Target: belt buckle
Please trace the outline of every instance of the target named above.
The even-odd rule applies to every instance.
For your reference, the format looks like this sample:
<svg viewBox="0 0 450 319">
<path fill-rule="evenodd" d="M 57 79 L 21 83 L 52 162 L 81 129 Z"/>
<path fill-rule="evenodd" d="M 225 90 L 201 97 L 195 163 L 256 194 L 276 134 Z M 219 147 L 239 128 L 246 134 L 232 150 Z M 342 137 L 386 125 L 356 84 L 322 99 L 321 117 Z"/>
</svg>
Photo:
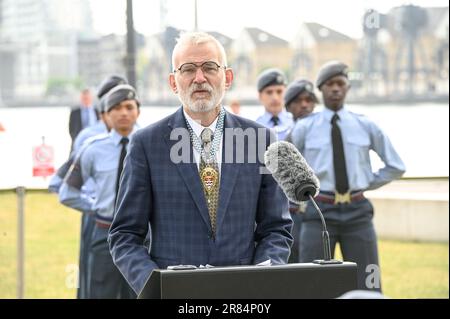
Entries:
<svg viewBox="0 0 450 319">
<path fill-rule="evenodd" d="M 334 203 L 335 205 L 340 203 L 345 204 L 351 203 L 351 195 L 349 191 L 347 193 L 341 194 L 336 192 L 335 194 L 335 198 Z"/>
</svg>

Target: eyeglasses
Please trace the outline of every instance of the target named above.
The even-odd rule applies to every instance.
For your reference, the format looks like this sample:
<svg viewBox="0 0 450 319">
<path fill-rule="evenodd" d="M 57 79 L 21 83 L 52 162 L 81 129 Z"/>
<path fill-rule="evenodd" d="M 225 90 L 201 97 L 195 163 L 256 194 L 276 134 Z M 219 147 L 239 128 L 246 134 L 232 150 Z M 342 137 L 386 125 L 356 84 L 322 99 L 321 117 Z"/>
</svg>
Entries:
<svg viewBox="0 0 450 319">
<path fill-rule="evenodd" d="M 189 77 L 193 77 L 197 73 L 197 69 L 200 67 L 204 75 L 216 75 L 218 72 L 220 68 L 226 69 L 226 66 L 221 66 L 216 63 L 216 62 L 211 61 L 207 61 L 199 65 L 195 63 L 186 63 L 182 64 L 179 68 L 173 71 L 174 73 L 179 72 L 181 76 Z"/>
</svg>

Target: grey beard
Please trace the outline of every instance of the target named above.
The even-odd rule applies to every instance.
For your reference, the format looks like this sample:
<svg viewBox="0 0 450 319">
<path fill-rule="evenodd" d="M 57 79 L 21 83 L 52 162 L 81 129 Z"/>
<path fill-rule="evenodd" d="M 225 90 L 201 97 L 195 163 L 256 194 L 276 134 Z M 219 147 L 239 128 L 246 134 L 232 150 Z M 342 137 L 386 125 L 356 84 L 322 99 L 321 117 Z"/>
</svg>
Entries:
<svg viewBox="0 0 450 319">
<path fill-rule="evenodd" d="M 205 113 L 209 112 L 213 110 L 220 104 L 224 97 L 225 92 L 222 88 L 215 90 L 209 85 L 202 84 L 200 85 L 194 85 L 189 88 L 186 92 L 180 92 L 178 95 L 179 101 L 191 111 L 197 113 Z M 209 99 L 202 99 L 194 101 L 191 97 L 193 92 L 198 89 L 207 90 L 210 92 L 211 96 Z"/>
</svg>

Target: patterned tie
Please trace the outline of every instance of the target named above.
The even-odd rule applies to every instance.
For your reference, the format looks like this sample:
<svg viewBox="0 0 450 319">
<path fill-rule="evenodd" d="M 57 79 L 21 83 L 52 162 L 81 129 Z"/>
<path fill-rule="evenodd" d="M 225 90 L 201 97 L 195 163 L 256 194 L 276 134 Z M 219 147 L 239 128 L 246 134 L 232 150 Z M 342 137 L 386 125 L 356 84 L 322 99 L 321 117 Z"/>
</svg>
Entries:
<svg viewBox="0 0 450 319">
<path fill-rule="evenodd" d="M 120 143 L 122 146 L 122 147 L 120 155 L 118 168 L 116 182 L 116 198 L 117 198 L 119 187 L 121 174 L 123 169 L 123 164 L 125 157 L 127 153 L 127 145 L 129 141 L 130 140 L 126 137 L 123 137 L 120 142 Z"/>
<path fill-rule="evenodd" d="M 332 128 L 332 134 L 333 156 L 333 160 L 335 176 L 335 186 L 338 193 L 343 194 L 347 193 L 349 189 L 348 179 L 346 165 L 342 136 L 340 128 L 337 123 L 339 117 L 336 113 L 331 120 Z"/>
<path fill-rule="evenodd" d="M 203 188 L 207 203 L 213 235 L 215 238 L 216 230 L 216 224 L 217 210 L 219 198 L 219 192 L 220 182 L 218 165 L 215 157 L 211 159 L 209 163 L 205 162 L 203 157 L 201 157 L 200 166 L 200 177 L 202 182 Z M 208 157 L 211 149 L 211 145 L 213 133 L 211 129 L 205 128 L 201 134 L 202 147 L 207 157 Z"/>
</svg>

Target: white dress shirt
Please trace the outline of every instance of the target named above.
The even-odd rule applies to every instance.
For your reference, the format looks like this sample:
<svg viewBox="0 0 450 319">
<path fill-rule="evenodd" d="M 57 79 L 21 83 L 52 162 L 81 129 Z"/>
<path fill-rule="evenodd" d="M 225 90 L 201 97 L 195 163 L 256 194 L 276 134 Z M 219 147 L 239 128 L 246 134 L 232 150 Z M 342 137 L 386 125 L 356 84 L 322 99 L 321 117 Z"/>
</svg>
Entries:
<svg viewBox="0 0 450 319">
<path fill-rule="evenodd" d="M 199 122 L 193 119 L 186 113 L 184 109 L 183 108 L 183 112 L 186 119 L 196 135 L 199 139 L 201 142 L 201 137 L 200 137 L 202 132 L 206 127 L 202 126 Z M 220 177 L 222 158 L 223 137 L 223 133 L 220 142 L 219 147 L 215 154 L 215 159 L 218 165 L 219 171 L 219 175 Z M 194 148 L 193 149 L 193 154 L 199 170 L 200 162 L 200 155 L 198 151 Z M 218 115 L 215 120 L 213 122 L 208 128 L 212 130 L 213 134 L 215 133 L 217 123 L 218 119 Z"/>
</svg>

